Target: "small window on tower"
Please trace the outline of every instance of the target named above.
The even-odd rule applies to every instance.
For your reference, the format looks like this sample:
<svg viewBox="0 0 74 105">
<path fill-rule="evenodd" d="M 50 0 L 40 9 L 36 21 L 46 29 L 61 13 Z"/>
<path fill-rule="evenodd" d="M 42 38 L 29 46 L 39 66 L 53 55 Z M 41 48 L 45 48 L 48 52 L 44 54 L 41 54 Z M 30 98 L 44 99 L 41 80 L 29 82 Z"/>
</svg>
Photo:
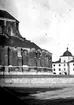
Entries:
<svg viewBox="0 0 74 105">
<path fill-rule="evenodd" d="M 64 61 L 65 63 L 65 60 Z"/>
<path fill-rule="evenodd" d="M 74 67 L 74 64 L 73 65 Z"/>
<path fill-rule="evenodd" d="M 55 66 L 55 65 L 56 64 L 52 65 Z"/>
</svg>

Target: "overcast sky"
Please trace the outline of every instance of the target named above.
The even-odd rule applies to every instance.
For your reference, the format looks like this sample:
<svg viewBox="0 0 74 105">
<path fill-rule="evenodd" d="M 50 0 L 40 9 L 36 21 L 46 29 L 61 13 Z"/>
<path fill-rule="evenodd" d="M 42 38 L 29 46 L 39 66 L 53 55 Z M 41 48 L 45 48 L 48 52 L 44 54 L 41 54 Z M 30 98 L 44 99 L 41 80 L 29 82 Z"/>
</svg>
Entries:
<svg viewBox="0 0 74 105">
<path fill-rule="evenodd" d="M 68 46 L 69 48 L 69 49 L 72 53 L 74 56 L 74 0 L 0 0 L 0 8 L 3 9 L 7 10 L 10 13 L 16 18 L 20 21 L 19 28 L 21 35 L 27 39 L 32 41 L 34 42 L 42 48 L 47 50 L 51 52 L 53 55 L 53 60 L 58 60 L 59 58 L 59 56 L 61 56 Z"/>
</svg>

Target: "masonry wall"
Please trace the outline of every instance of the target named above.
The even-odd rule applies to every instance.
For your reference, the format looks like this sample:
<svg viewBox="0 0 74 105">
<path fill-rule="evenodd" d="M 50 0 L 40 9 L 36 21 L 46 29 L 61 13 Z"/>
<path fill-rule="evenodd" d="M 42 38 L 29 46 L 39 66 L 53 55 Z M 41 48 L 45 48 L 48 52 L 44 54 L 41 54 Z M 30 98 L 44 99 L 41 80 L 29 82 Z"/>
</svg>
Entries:
<svg viewBox="0 0 74 105">
<path fill-rule="evenodd" d="M 52 61 L 47 57 L 46 58 L 46 54 L 45 57 L 40 51 L 40 53 L 35 50 L 33 52 L 32 49 L 29 49 L 29 51 L 27 50 L 23 50 L 23 48 L 18 47 L 18 48 L 6 46 L 4 47 L 0 47 L 0 65 L 5 66 L 9 66 L 10 68 L 9 72 L 10 71 L 16 70 L 20 71 L 23 71 L 23 64 L 25 66 L 26 65 L 30 67 L 32 67 L 37 68 L 37 66 L 39 71 L 43 70 L 47 71 L 49 69 L 45 69 L 46 67 L 51 68 L 52 64 L 51 66 Z M 41 69 L 41 67 L 44 67 L 44 69 Z M 16 68 L 17 69 L 12 69 L 12 68 Z"/>
<path fill-rule="evenodd" d="M 0 43 L 1 47 L 0 45 L 0 66 L 9 66 L 4 68 L 6 68 L 6 72 L 8 70 L 9 72 L 14 70 L 16 71 L 20 71 L 29 70 L 27 67 L 25 70 L 25 66 L 30 67 L 28 68 L 32 67 L 33 68 L 34 66 L 34 69 L 38 67 L 38 69 L 39 71 L 44 70 L 46 71 L 45 67 L 46 69 L 46 67 L 51 68 L 52 66 L 52 59 L 49 59 L 53 57 L 45 51 L 43 52 L 39 51 L 39 49 L 37 50 L 28 48 L 30 49 L 28 50 L 24 48 L 24 49 L 21 47 L 16 47 L 6 46 L 7 44 L 8 46 L 7 41 L 6 39 L 6 44 L 4 39 L 3 41 L 4 43 Z M 14 20 L 8 19 L 4 19 L 6 20 L 0 20 L 0 25 L 2 28 L 2 33 L 0 33 L 3 37 L 3 34 L 5 38 L 8 39 L 7 37 L 14 36 L 14 37 L 18 37 L 19 39 L 21 38 L 23 39 L 19 32 L 18 25 L 20 24 Z M 42 67 L 44 68 L 41 68 Z"/>
</svg>

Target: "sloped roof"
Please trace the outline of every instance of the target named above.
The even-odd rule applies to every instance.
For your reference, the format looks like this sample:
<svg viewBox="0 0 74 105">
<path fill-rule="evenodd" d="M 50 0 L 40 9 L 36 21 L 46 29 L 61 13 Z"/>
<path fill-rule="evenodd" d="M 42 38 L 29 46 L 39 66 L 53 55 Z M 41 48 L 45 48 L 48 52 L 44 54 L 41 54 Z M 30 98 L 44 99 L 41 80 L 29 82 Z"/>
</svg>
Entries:
<svg viewBox="0 0 74 105">
<path fill-rule="evenodd" d="M 28 40 L 24 39 L 24 43 L 26 44 L 31 48 L 40 49 L 41 51 L 41 48 L 33 42 L 32 42 Z"/>
<path fill-rule="evenodd" d="M 51 62 L 54 63 L 61 63 L 61 59 L 60 59 L 57 61 Z"/>
<path fill-rule="evenodd" d="M 32 42 L 28 40 L 27 40 L 21 36 L 19 32 L 16 32 L 16 36 L 17 36 L 19 37 L 11 36 L 7 36 L 10 38 L 6 39 L 5 37 L 5 41 L 4 45 L 11 46 L 16 47 L 14 46 L 18 47 L 31 48 L 40 49 L 41 51 L 41 48 L 33 42 Z M 0 17 L 2 18 L 6 18 L 16 20 L 18 22 L 20 22 L 16 19 L 10 14 L 6 11 L 4 10 L 0 10 Z M 21 40 L 22 37 L 23 40 Z M 24 39 L 25 39 L 25 40 L 24 41 Z"/>
<path fill-rule="evenodd" d="M 19 39 L 19 38 L 14 36 L 10 36 L 6 42 L 5 45 L 7 46 L 18 47 L 29 48 L 42 49 L 35 44 L 36 43 L 31 42 L 28 40 L 23 41 Z"/>
<path fill-rule="evenodd" d="M 69 61 L 69 63 L 72 62 L 74 62 L 74 60 L 70 60 L 72 61 Z"/>
<path fill-rule="evenodd" d="M 31 45 L 36 49 L 42 49 L 40 47 L 33 42 L 31 42 Z"/>
<path fill-rule="evenodd" d="M 16 47 L 20 47 L 29 48 L 29 46 L 25 43 L 23 43 L 25 42 L 21 40 L 17 37 L 12 36 L 10 37 L 9 38 L 9 39 L 7 43 L 5 44 L 8 46 Z"/>
<path fill-rule="evenodd" d="M 52 53 L 45 49 L 42 49 L 42 51 L 43 51 L 51 55 L 52 55 Z"/>
<path fill-rule="evenodd" d="M 4 10 L 0 10 L 0 17 L 2 18 L 6 18 L 16 20 L 18 22 L 20 22 L 16 19 L 10 14 L 6 11 Z"/>
</svg>

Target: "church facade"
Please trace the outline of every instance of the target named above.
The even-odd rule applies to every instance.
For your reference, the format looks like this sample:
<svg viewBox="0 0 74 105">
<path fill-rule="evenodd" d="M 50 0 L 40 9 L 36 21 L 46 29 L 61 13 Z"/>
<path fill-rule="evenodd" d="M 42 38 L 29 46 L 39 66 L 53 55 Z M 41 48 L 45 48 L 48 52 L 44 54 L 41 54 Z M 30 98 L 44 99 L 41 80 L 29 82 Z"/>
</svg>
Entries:
<svg viewBox="0 0 74 105">
<path fill-rule="evenodd" d="M 74 56 L 72 54 L 68 49 L 67 47 L 67 50 L 62 54 L 64 55 L 60 56 L 59 60 L 54 62 L 52 62 L 52 71 L 54 75 L 74 75 Z"/>
<path fill-rule="evenodd" d="M 2 10 L 0 10 L 0 71 L 4 71 L 3 70 L 6 72 L 17 71 L 15 72 L 19 71 L 21 72 L 28 71 L 32 71 L 36 72 L 41 71 L 51 71 L 52 65 L 52 53 L 49 52 L 43 49 L 42 49 L 37 45 L 35 43 L 25 39 L 25 38 L 22 37 L 19 31 L 19 21 L 16 19 L 6 11 Z"/>
</svg>

